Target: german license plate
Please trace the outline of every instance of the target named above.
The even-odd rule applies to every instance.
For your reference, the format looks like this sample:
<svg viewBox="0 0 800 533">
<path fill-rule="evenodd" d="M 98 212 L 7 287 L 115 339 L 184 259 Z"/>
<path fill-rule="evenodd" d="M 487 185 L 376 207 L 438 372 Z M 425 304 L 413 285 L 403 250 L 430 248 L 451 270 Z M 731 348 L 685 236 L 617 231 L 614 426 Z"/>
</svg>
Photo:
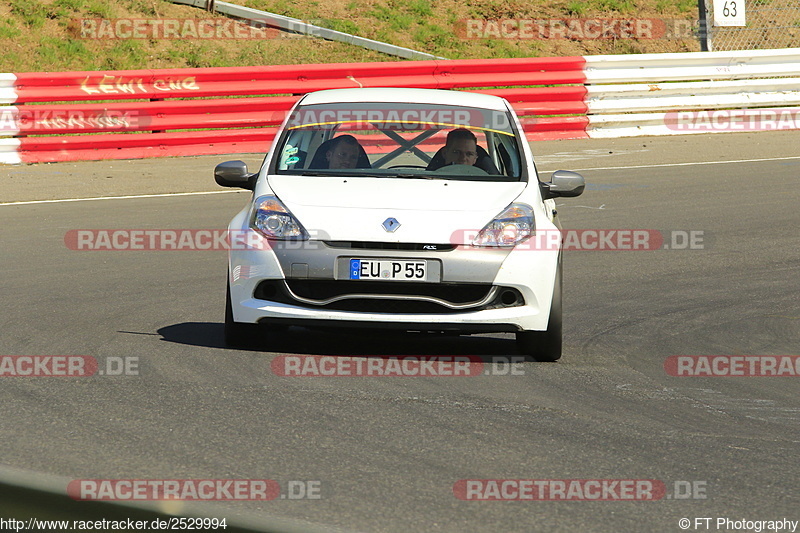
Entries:
<svg viewBox="0 0 800 533">
<path fill-rule="evenodd" d="M 423 260 L 387 260 L 365 259 L 350 259 L 349 279 L 354 280 L 381 280 L 404 281 L 427 281 L 428 269 L 427 261 Z"/>
</svg>

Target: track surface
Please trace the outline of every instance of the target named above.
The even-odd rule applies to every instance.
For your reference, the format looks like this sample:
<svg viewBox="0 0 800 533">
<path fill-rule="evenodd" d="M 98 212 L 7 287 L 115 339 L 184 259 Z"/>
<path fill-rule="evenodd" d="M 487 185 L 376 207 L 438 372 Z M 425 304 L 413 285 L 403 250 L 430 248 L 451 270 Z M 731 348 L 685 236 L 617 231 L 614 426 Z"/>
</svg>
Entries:
<svg viewBox="0 0 800 533">
<path fill-rule="evenodd" d="M 565 228 L 703 230 L 704 250 L 567 252 L 564 275 L 565 354 L 557 364 L 524 363 L 523 374 L 452 378 L 282 378 L 271 373 L 270 362 L 279 354 L 465 354 L 491 358 L 517 354 L 511 335 L 446 338 L 399 335 L 389 338 L 291 329 L 289 335 L 255 350 L 231 350 L 222 345 L 222 324 L 226 261 L 225 252 L 80 252 L 66 249 L 63 239 L 68 230 L 91 228 L 222 228 L 248 198 L 247 192 L 0 206 L 2 316 L 0 320 L 0 355 L 82 355 L 139 358 L 140 376 L 73 378 L 0 378 L 2 464 L 77 479 L 257 478 L 320 481 L 321 500 L 209 504 L 210 515 L 261 514 L 362 531 L 680 531 L 678 519 L 704 517 L 758 520 L 799 519 L 800 377 L 670 377 L 663 364 L 670 355 L 797 355 L 800 351 L 800 164 L 795 133 L 536 143 L 540 170 L 583 169 L 590 186 L 581 198 L 559 200 L 559 213 Z M 180 160 L 85 163 L 7 168 L 2 202 L 105 195 L 214 190 L 210 169 L 225 157 Z M 453 484 L 460 479 L 657 479 L 673 490 L 676 481 L 700 482 L 706 499 L 665 499 L 653 502 L 465 502 L 454 497 Z"/>
</svg>

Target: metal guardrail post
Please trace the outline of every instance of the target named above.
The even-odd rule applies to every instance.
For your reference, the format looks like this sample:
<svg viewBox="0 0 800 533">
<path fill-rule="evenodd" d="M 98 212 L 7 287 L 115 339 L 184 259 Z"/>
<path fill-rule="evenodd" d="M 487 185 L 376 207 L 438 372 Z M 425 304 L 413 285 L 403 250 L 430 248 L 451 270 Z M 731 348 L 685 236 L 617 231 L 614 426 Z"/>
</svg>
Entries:
<svg viewBox="0 0 800 533">
<path fill-rule="evenodd" d="M 705 0 L 698 0 L 699 22 L 699 36 L 701 48 L 702 51 L 712 51 L 713 47 L 711 35 L 711 25 L 709 22 L 709 11 Z"/>
</svg>

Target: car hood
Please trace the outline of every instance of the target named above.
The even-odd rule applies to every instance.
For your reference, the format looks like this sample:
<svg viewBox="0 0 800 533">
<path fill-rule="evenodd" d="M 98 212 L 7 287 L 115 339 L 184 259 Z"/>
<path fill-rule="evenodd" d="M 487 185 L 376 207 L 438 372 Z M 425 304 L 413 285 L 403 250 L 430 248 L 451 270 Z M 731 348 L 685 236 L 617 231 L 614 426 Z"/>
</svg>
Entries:
<svg viewBox="0 0 800 533">
<path fill-rule="evenodd" d="M 488 182 L 406 178 L 332 177 L 275 175 L 268 178 L 269 187 L 315 239 L 328 240 L 427 243 L 468 243 L 474 235 L 518 197 L 525 188 L 526 182 Z M 394 232 L 387 232 L 382 225 L 388 218 L 395 218 L 400 224 Z"/>
</svg>

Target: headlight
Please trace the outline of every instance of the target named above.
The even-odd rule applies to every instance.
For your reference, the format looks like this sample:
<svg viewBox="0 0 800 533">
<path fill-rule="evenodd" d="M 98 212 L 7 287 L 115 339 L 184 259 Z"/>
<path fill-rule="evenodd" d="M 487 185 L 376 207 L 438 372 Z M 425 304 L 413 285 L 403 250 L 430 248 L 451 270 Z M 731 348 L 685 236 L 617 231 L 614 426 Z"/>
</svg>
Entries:
<svg viewBox="0 0 800 533">
<path fill-rule="evenodd" d="M 533 235 L 535 228 L 532 208 L 526 204 L 518 203 L 513 203 L 484 227 L 473 241 L 473 246 L 502 246 L 509 247 L 514 246 Z"/>
<path fill-rule="evenodd" d="M 300 223 L 276 196 L 264 196 L 257 199 L 251 220 L 251 228 L 270 239 L 289 240 L 307 240 L 310 236 Z"/>
</svg>

